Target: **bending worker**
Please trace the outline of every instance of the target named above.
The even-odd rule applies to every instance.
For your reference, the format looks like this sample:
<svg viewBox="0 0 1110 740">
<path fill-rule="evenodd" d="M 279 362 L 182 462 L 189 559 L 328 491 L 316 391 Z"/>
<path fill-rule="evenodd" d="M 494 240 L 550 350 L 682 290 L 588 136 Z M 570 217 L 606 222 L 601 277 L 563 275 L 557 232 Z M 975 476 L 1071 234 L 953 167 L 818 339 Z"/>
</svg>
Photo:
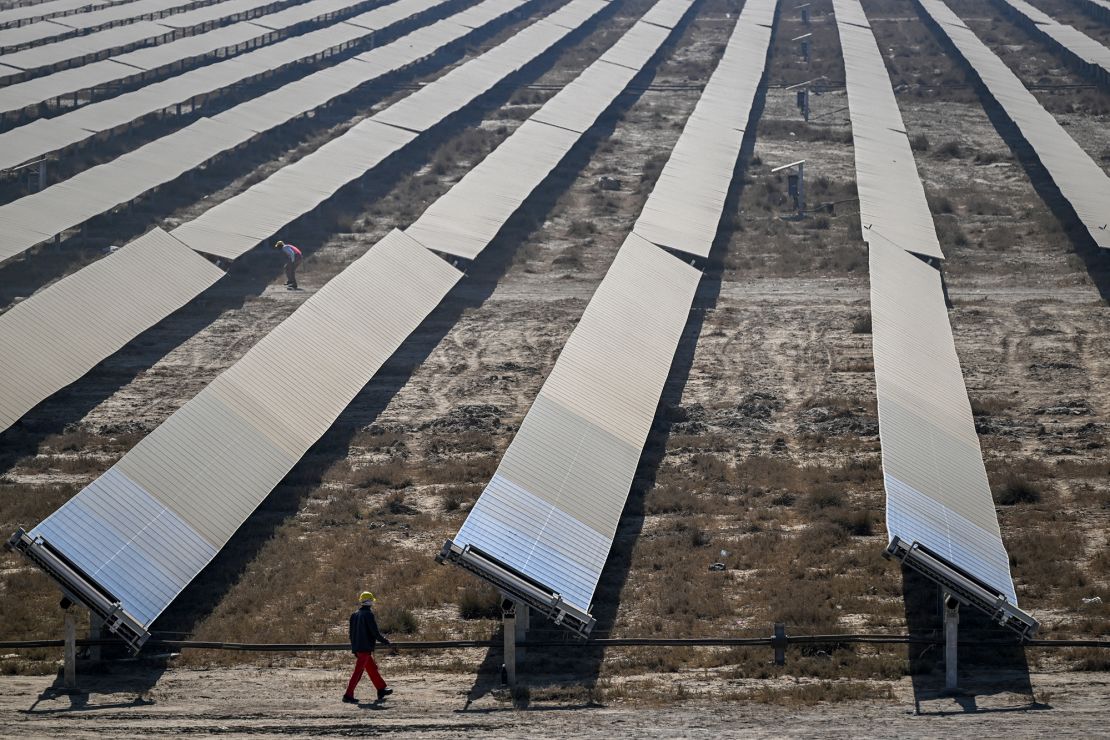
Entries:
<svg viewBox="0 0 1110 740">
<path fill-rule="evenodd" d="M 370 591 L 365 591 L 359 595 L 360 608 L 351 615 L 349 621 L 349 635 L 352 651 L 356 656 L 356 665 L 342 700 L 346 703 L 357 703 L 354 693 L 364 670 L 377 690 L 377 700 L 381 701 L 392 692 L 381 677 L 373 656 L 375 644 L 389 645 L 390 641 L 382 635 L 378 628 L 372 605 L 377 600 Z"/>
<path fill-rule="evenodd" d="M 282 251 L 286 259 L 285 265 L 286 283 L 287 288 L 291 290 L 298 290 L 295 272 L 302 260 L 302 252 L 295 246 L 279 240 L 274 243 L 274 248 Z"/>
</svg>

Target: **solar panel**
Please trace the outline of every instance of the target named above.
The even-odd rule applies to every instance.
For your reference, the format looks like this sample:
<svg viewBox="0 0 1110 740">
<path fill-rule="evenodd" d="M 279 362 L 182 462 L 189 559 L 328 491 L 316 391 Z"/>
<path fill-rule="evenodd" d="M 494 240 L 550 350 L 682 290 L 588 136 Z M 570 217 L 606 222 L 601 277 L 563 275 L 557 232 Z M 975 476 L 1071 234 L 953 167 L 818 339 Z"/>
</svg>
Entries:
<svg viewBox="0 0 1110 740">
<path fill-rule="evenodd" d="M 1066 130 L 1047 112 L 1008 67 L 940 0 L 917 0 L 940 32 L 946 36 L 986 89 L 1018 129 L 1096 244 L 1103 249 L 1110 248 L 1110 211 L 1105 204 L 1110 203 L 1110 178 L 1068 134 Z"/>
<path fill-rule="evenodd" d="M 403 232 L 395 231 L 327 285 L 105 474 L 28 534 L 19 532 L 10 542 L 53 576 L 67 593 L 106 618 L 109 628 L 137 647 L 147 638 L 146 628 L 193 574 L 227 539 L 397 347 L 463 275 Z M 291 404 L 282 389 L 290 373 L 314 389 Z M 164 528 L 155 539 L 134 538 L 146 521 Z M 119 551 L 120 557 L 105 558 L 103 553 Z M 172 560 L 172 570 L 162 564 Z"/>
<path fill-rule="evenodd" d="M 398 67 L 379 68 L 359 60 L 350 60 L 336 67 L 326 69 L 209 118 L 202 118 L 185 127 L 144 145 L 113 160 L 81 172 L 69 179 L 0 207 L 0 225 L 14 227 L 0 234 L 0 262 L 23 252 L 40 242 L 138 197 L 156 187 L 171 181 L 218 155 L 250 140 L 263 130 L 270 130 Z M 505 12 L 526 0 L 491 0 Z M 385 45 L 376 50 L 377 56 L 387 60 L 393 56 L 393 45 Z M 263 209 L 271 220 L 277 216 L 269 205 Z M 458 26 L 458 39 L 470 31 Z M 340 79 L 342 84 L 327 85 L 325 81 Z M 242 227 L 236 227 L 233 233 L 242 234 Z M 358 34 L 369 33 L 364 29 L 357 29 Z M 435 49 L 424 47 L 424 54 Z"/>
<path fill-rule="evenodd" d="M 4 29 L 0 29 L 0 50 L 20 46 L 44 39 L 72 32 L 73 29 L 56 22 L 47 20 L 16 27 Z"/>
<path fill-rule="evenodd" d="M 744 34 L 733 36 L 686 124 L 683 133 L 666 163 L 635 224 L 634 231 L 654 244 L 704 257 L 709 254 L 730 185 L 755 95 L 763 75 L 765 59 L 776 5 L 763 2 L 745 9 Z"/>
<path fill-rule="evenodd" d="M 454 538 L 446 543 L 436 559 L 453 562 L 490 582 L 508 596 L 550 616 L 557 623 L 586 635 L 594 628 L 591 605 L 702 273 L 644 238 L 637 227 L 627 237 L 528 412 L 495 473 Z M 728 134 L 728 145 L 713 155 L 733 157 L 726 167 L 730 180 L 740 151 L 739 138 L 730 134 L 746 125 L 767 58 L 777 0 L 747 0 L 725 51 L 671 156 L 690 151 L 684 140 L 700 144 L 708 132 L 706 120 Z M 684 164 L 670 170 L 700 202 L 724 204 L 716 195 L 722 182 Z M 721 215 L 720 205 L 715 213 L 705 207 L 687 221 L 700 233 L 718 228 Z M 657 218 L 666 218 L 667 199 L 656 199 Z M 688 215 L 685 201 L 674 202 L 674 215 Z"/>
<path fill-rule="evenodd" d="M 122 82 L 139 74 L 254 41 L 263 40 L 276 30 L 285 30 L 303 21 L 303 17 L 286 17 L 280 13 L 264 17 L 270 25 L 260 25 L 261 19 L 241 22 L 55 73 L 0 88 L 0 113 L 18 111 L 36 104 L 114 82 Z M 95 104 L 119 111 L 115 117 L 128 113 L 119 123 L 125 123 L 142 115 L 245 80 L 256 75 L 269 73 L 282 66 L 323 52 L 369 34 L 356 31 L 363 26 L 345 22 L 287 39 L 148 86 L 134 92 Z M 448 0 L 399 0 L 390 4 L 359 15 L 358 19 L 400 17 L 408 17 L 443 4 Z M 312 0 L 295 8 L 303 13 L 319 10 L 312 18 L 335 14 L 334 0 Z M 373 0 L 346 0 L 348 9 L 355 10 Z M 166 98 L 146 91 L 180 91 L 179 97 Z M 73 143 L 63 139 L 56 148 Z M 287 24 L 279 26 L 279 17 L 285 17 Z M 75 116 L 80 110 L 64 115 Z"/>
<path fill-rule="evenodd" d="M 890 245 L 874 243 L 869 246 L 873 343 L 884 479 L 887 496 L 887 527 L 893 553 L 901 558 L 921 553 L 934 565 L 925 572 L 1024 635 L 1036 630 L 1037 622 L 1016 608 L 1017 601 L 970 407 L 950 327 L 939 272 L 907 252 Z M 951 570 L 972 582 L 949 581 Z"/>
<path fill-rule="evenodd" d="M 367 119 L 340 137 L 249 189 L 174 231 L 172 236 L 197 250 L 234 258 L 331 196 L 342 185 L 372 169 L 376 164 L 415 138 L 415 134 Z M 40 370 L 35 360 L 26 363 L 23 375 L 42 378 L 43 382 L 24 392 L 24 400 L 33 405 L 81 376 L 88 368 L 80 366 L 62 366 Z M 112 310 L 128 310 L 131 292 L 114 280 L 110 273 L 98 272 L 82 284 L 82 290 L 92 291 L 99 281 L 105 294 L 113 296 Z M 63 301 L 70 290 L 68 281 L 62 281 L 21 304 L 27 312 L 35 312 L 40 301 L 47 304 L 42 311 L 51 311 L 52 302 Z M 576 0 L 550 17 L 575 18 L 582 24 L 597 11 L 595 0 Z M 141 303 L 132 312 L 138 322 L 127 325 L 131 338 L 155 323 L 160 317 L 151 316 L 148 323 L 137 319 L 149 313 Z M 83 308 L 83 319 L 92 323 L 111 320 L 111 311 L 94 303 Z M 91 359 L 99 351 L 101 360 L 119 348 L 119 343 L 94 343 L 85 356 Z M 434 31 L 426 40 L 437 47 L 449 39 Z M 498 0 L 490 5 L 503 13 L 512 9 L 507 0 Z M 459 39 L 470 33 L 470 27 L 455 24 L 454 31 Z M 469 18 L 495 18 L 484 10 L 468 13 Z M 39 353 L 16 351 L 11 356 L 38 359 Z M 198 293 L 184 293 L 177 296 L 181 305 Z M 390 55 L 387 46 L 379 48 L 377 56 Z M 375 65 L 361 63 L 361 67 L 373 70 Z M 532 53 L 541 54 L 543 48 L 536 46 Z M 581 13 L 582 8 L 595 9 L 588 14 Z M 140 177 L 145 166 L 140 162 L 138 166 Z M 6 320 L 0 315 L 0 328 Z M 248 120 L 236 122 L 246 126 Z"/>
<path fill-rule="evenodd" d="M 884 62 L 859 0 L 832 0 L 844 55 L 846 83 L 855 150 L 863 236 L 869 247 L 873 347 L 890 554 L 921 571 L 966 602 L 973 604 L 1024 633 L 1037 623 L 1016 608 L 1016 598 L 949 320 L 939 271 L 912 253 L 941 257 L 934 227 Z"/>
<path fill-rule="evenodd" d="M 687 319 L 701 272 L 632 233 L 627 237 L 520 427 L 494 475 L 452 542 L 460 554 L 469 548 L 540 583 L 560 599 L 558 608 L 571 623 L 586 631 L 593 620 L 588 613 L 676 349 Z"/>
<path fill-rule="evenodd" d="M 72 382 L 150 326 L 172 313 L 220 278 L 224 272 L 157 227 L 116 252 L 67 277 L 18 304 L 0 316 L 0 346 L 7 348 L 0 356 L 0 429 L 6 428 L 49 395 Z"/>
<path fill-rule="evenodd" d="M 150 624 L 211 559 L 298 460 L 325 431 L 371 377 L 462 276 L 460 272 L 395 230 L 311 297 L 302 306 L 95 481 L 19 540 L 17 546 L 53 575 L 67 578 L 64 588 L 107 619 L 109 627 L 136 646 L 143 644 Z M 287 393 L 289 377 L 301 378 L 296 394 Z M 328 372 L 321 376 L 318 365 L 327 356 Z M 66 563 L 81 570 L 58 574 Z"/>
<path fill-rule="evenodd" d="M 998 0 L 1015 15 L 1026 22 L 1026 27 L 1047 37 L 1066 53 L 1095 72 L 1095 76 L 1107 81 L 1110 74 L 1110 49 L 1072 26 L 1059 23 L 1039 9 L 1022 0 Z"/>
<path fill-rule="evenodd" d="M 477 166 L 468 172 L 449 192 L 432 204 L 406 231 L 429 249 L 473 260 L 496 235 L 507 219 L 562 160 L 588 127 L 595 122 L 657 51 L 669 34 L 665 28 L 639 21 L 577 80 L 547 102 L 506 141 Z M 619 66 L 606 57 L 620 59 L 630 74 L 598 72 L 597 68 Z M 678 4 L 690 9 L 687 0 L 662 0 L 667 4 Z M 551 122 L 572 120 L 573 126 L 565 128 Z"/>
<path fill-rule="evenodd" d="M 879 48 L 858 0 L 833 0 L 845 66 L 848 99 L 854 147 L 863 239 L 870 245 L 877 240 L 911 252 L 939 258 L 944 256 L 938 241 L 932 217 L 904 124 Z"/>
</svg>

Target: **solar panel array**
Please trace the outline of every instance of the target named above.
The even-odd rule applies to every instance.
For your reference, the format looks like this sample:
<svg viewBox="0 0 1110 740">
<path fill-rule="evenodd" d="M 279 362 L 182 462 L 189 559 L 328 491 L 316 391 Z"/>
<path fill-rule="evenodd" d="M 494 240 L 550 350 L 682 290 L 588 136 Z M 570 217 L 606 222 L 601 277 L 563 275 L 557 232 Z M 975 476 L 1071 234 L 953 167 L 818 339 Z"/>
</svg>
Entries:
<svg viewBox="0 0 1110 740">
<path fill-rule="evenodd" d="M 10 114 L 60 97 L 111 84 L 121 84 L 135 78 L 157 73 L 193 59 L 257 45 L 308 20 L 323 20 L 343 16 L 368 4 L 369 0 L 310 0 L 310 2 L 254 20 L 230 25 L 160 45 L 141 49 L 0 88 L 0 113 Z M 127 96 L 129 106 L 139 104 L 138 112 L 123 123 L 151 110 L 140 106 L 162 100 L 157 110 L 260 75 L 269 74 L 286 65 L 346 47 L 395 22 L 388 20 L 398 7 L 411 8 L 411 3 L 395 2 L 332 25 L 168 79 L 161 84 L 141 89 Z M 171 95 L 168 100 L 153 94 L 148 89 Z M 426 7 L 435 7 L 443 2 L 428 2 Z M 37 121 L 30 125 L 42 127 L 46 121 Z"/>
<path fill-rule="evenodd" d="M 1060 23 L 1024 0 L 996 0 L 1023 21 L 1025 26 L 1045 36 L 1074 60 L 1078 61 L 1083 69 L 1089 70 L 1092 74 L 1110 84 L 1110 49 L 1070 25 Z"/>
<path fill-rule="evenodd" d="M 180 129 L 111 160 L 81 172 L 68 179 L 0 207 L 0 261 L 16 256 L 37 244 L 138 197 L 263 134 L 360 87 L 407 66 L 472 32 L 469 23 L 485 24 L 524 4 L 528 0 L 498 0 L 481 4 L 459 14 L 452 20 L 421 29 L 391 44 L 366 52 L 335 66 L 326 68 L 209 117 L 203 117 Z M 394 21 L 402 20 L 397 11 L 411 15 L 426 10 L 430 2 L 443 2 L 447 0 L 399 0 L 400 9 L 391 7 Z M 359 33 L 370 35 L 369 30 L 359 29 Z"/>
<path fill-rule="evenodd" d="M 130 2 L 108 6 L 14 28 L 0 30 L 0 49 L 112 26 L 116 24 L 164 16 L 193 7 L 230 5 L 234 8 L 243 3 L 255 0 L 134 0 Z"/>
<path fill-rule="evenodd" d="M 663 170 L 669 175 L 660 197 L 649 196 L 652 209 L 629 234 L 570 337 L 494 474 L 454 539 L 445 546 L 440 558 L 457 562 L 574 630 L 587 634 L 594 624 L 589 610 L 702 273 L 648 240 L 639 230 L 642 221 L 652 234 L 673 235 L 658 226 L 671 218 L 689 228 L 692 239 L 682 241 L 692 254 L 705 255 L 718 227 L 756 92 L 764 74 L 777 0 L 747 0 L 720 61 Z M 667 198 L 681 190 L 684 195 L 670 202 Z"/>
<path fill-rule="evenodd" d="M 23 5 L 0 10 L 0 27 L 4 27 L 44 18 L 60 16 L 114 4 L 120 0 L 49 0 L 51 1 L 28 5 Z"/>
<path fill-rule="evenodd" d="M 189 50 L 188 56 L 178 55 L 179 60 L 246 43 L 264 37 L 270 29 L 248 21 L 234 23 L 230 21 L 253 17 L 275 12 L 289 0 L 227 0 L 218 4 L 199 8 L 155 21 L 141 21 L 0 55 L 0 66 L 13 67 L 9 72 L 0 68 L 0 79 L 9 78 L 27 71 L 81 61 L 90 56 L 98 57 L 128 46 L 161 43 L 187 29 L 194 33 L 172 42 L 175 51 Z M 125 62 L 139 67 L 144 55 L 132 55 Z M 203 33 L 204 27 L 221 26 Z M 289 9 L 299 9 L 300 4 Z"/>
<path fill-rule="evenodd" d="M 940 0 L 917 0 L 939 31 L 945 35 L 1028 143 L 1064 198 L 1070 205 L 1097 245 L 1102 248 L 1110 248 L 1110 180 L 1105 173 L 1025 87 L 1014 73 Z"/>
<path fill-rule="evenodd" d="M 0 335 L 7 336 L 15 350 L 6 357 L 14 377 L 37 377 L 35 385 L 13 386 L 12 392 L 0 397 L 0 430 L 8 426 L 45 398 L 76 380 L 94 365 L 167 315 L 161 304 L 151 304 L 141 284 L 129 291 L 121 281 L 140 279 L 130 272 L 119 278 L 106 271 L 86 268 L 20 303 L 23 314 L 45 313 L 58 325 L 108 322 L 119 311 L 127 311 L 131 319 L 108 335 L 94 332 L 88 341 L 40 351 L 29 347 L 42 341 L 42 336 L 29 331 L 25 322 L 0 314 Z M 232 259 L 327 199 L 346 183 L 362 175 L 418 137 L 416 133 L 366 120 L 312 153 L 172 232 L 173 241 L 203 252 L 215 252 Z M 462 66 L 483 65 L 491 57 L 507 62 L 500 48 L 525 49 L 532 59 L 558 40 L 548 30 L 558 28 L 562 39 L 607 6 L 602 0 L 575 0 L 517 34 L 530 42 L 522 47 L 515 37 Z M 430 27 L 420 43 L 402 44 L 403 58 L 428 48 L 425 43 L 440 45 L 459 39 L 520 6 L 519 0 L 488 0 Z M 208 286 L 196 282 L 194 291 L 169 292 L 181 307 Z M 262 237 L 242 236 L 240 224 L 260 224 L 268 230 Z M 528 58 L 519 56 L 501 72 L 504 78 Z M 118 254 L 142 250 L 143 238 L 122 248 Z M 217 231 L 222 222 L 240 230 L 234 233 Z M 388 45 L 372 52 L 377 56 L 392 54 Z M 68 355 L 64 362 L 55 361 L 58 353 Z M 91 295 L 105 296 L 99 301 L 88 300 Z M 372 70 L 372 65 L 362 62 L 361 67 Z"/>
<path fill-rule="evenodd" d="M 132 624 L 132 644 L 140 644 L 150 623 L 211 558 L 397 348 L 463 275 L 405 233 L 394 230 L 300 307 L 237 362 L 121 459 L 117 464 L 28 534 L 24 550 L 41 565 L 45 553 L 59 553 L 83 573 L 77 580 L 121 605 L 105 609 L 112 624 Z M 556 13 L 566 31 L 575 26 L 568 18 L 588 18 L 598 11 L 593 0 L 576 0 Z M 296 376 L 303 391 L 292 396 L 285 391 L 288 377 Z M 482 56 L 467 63 L 482 68 Z M 619 90 L 607 97 L 611 105 Z"/>
<path fill-rule="evenodd" d="M 1016 605 L 1016 596 L 949 320 L 940 272 L 911 253 L 941 257 L 933 223 L 882 55 L 858 0 L 832 0 L 843 52 L 855 154 L 863 236 L 869 246 L 873 347 L 889 538 L 919 545 L 974 576 Z"/>
<path fill-rule="evenodd" d="M 496 84 L 557 43 L 607 5 L 604 0 L 576 0 L 469 63 L 462 65 L 384 110 L 360 122 L 345 135 L 328 143 L 314 156 L 303 159 L 172 231 L 175 236 L 199 251 L 232 260 L 275 233 L 279 227 L 314 209 L 324 198 L 363 174 L 371 161 L 374 165 L 492 88 Z M 502 0 L 504 13 L 521 0 Z M 289 102 L 294 105 L 301 97 L 292 95 Z"/>
<path fill-rule="evenodd" d="M 149 114 L 230 88 L 298 61 L 341 48 L 404 21 L 411 21 L 443 5 L 449 0 L 398 0 L 392 3 L 361 14 L 336 26 L 330 26 L 239 56 L 207 65 L 106 100 L 90 104 L 53 118 L 36 120 L 0 134 L 0 169 L 5 169 L 88 140 L 97 135 L 134 122 Z M 365 0 L 313 0 L 297 8 L 320 17 L 342 13 L 345 9 L 363 5 Z"/>
</svg>

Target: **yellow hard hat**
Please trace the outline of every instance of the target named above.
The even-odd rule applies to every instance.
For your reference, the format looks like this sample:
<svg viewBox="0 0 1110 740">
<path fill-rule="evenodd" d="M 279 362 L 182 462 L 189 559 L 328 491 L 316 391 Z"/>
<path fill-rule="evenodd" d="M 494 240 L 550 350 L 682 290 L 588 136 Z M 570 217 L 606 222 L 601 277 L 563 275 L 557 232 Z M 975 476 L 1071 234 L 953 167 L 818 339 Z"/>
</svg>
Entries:
<svg viewBox="0 0 1110 740">
<path fill-rule="evenodd" d="M 368 591 L 364 591 L 359 595 L 358 602 L 375 602 L 376 598 L 373 593 Z"/>
<path fill-rule="evenodd" d="M 281 240 L 277 240 L 273 245 L 274 248 L 281 248 L 284 246 L 284 242 Z"/>
</svg>

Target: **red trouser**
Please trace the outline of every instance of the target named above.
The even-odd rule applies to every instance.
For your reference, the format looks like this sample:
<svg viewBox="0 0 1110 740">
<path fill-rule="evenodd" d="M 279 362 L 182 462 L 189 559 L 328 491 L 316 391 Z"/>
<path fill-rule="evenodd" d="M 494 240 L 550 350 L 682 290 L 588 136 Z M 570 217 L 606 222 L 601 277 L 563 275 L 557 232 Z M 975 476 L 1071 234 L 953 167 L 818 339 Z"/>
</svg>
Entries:
<svg viewBox="0 0 1110 740">
<path fill-rule="evenodd" d="M 356 652 L 357 659 L 355 668 L 348 685 L 346 693 L 347 696 L 353 696 L 364 670 L 369 675 L 370 679 L 377 690 L 381 690 L 387 687 L 379 672 L 373 657 L 373 652 Z"/>
</svg>

